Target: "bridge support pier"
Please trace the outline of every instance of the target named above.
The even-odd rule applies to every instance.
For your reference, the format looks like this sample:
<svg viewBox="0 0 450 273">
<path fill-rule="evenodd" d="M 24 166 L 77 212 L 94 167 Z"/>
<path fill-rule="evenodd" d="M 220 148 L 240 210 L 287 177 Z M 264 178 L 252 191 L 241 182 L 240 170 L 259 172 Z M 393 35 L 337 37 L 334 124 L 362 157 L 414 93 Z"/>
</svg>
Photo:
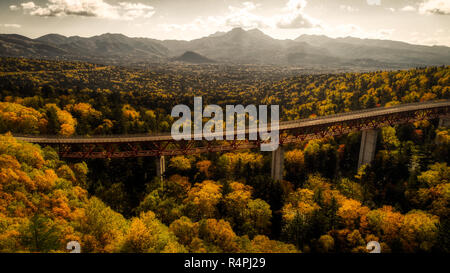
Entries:
<svg viewBox="0 0 450 273">
<path fill-rule="evenodd" d="M 276 181 L 280 181 L 283 179 L 284 161 L 284 151 L 282 146 L 279 146 L 276 150 L 272 152 L 271 171 L 271 177 Z"/>
<path fill-rule="evenodd" d="M 439 120 L 439 127 L 450 127 L 450 116 L 446 116 L 448 117 L 441 117 Z"/>
<path fill-rule="evenodd" d="M 362 131 L 362 135 L 361 142 L 359 157 L 358 166 L 358 170 L 362 165 L 371 164 L 375 156 L 377 139 L 377 130 L 371 129 L 373 130 L 366 130 Z"/>
<path fill-rule="evenodd" d="M 156 159 L 156 168 L 157 176 L 163 181 L 165 170 L 165 157 L 163 156 L 161 156 Z"/>
</svg>

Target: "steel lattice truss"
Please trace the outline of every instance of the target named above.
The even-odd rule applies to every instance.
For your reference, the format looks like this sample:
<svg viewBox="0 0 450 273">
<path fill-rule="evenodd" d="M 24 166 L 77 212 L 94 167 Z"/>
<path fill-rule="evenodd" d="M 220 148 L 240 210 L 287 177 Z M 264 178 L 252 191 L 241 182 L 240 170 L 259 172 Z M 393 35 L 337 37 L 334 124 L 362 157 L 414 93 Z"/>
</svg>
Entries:
<svg viewBox="0 0 450 273">
<path fill-rule="evenodd" d="M 147 157 L 168 156 L 198 154 L 210 152 L 223 152 L 255 148 L 259 148 L 263 141 L 259 140 L 208 141 L 204 140 L 186 140 L 176 141 L 169 135 L 153 136 L 117 136 L 86 138 L 27 137 L 22 136 L 16 138 L 35 143 L 56 147 L 61 157 L 66 158 L 92 159 L 97 158 L 114 158 Z M 280 123 L 280 145 L 300 142 L 311 140 L 343 135 L 353 132 L 403 124 L 412 123 L 419 121 L 448 117 L 450 112 L 450 101 L 412 104 L 388 108 L 378 108 L 318 118 L 284 122 Z"/>
</svg>

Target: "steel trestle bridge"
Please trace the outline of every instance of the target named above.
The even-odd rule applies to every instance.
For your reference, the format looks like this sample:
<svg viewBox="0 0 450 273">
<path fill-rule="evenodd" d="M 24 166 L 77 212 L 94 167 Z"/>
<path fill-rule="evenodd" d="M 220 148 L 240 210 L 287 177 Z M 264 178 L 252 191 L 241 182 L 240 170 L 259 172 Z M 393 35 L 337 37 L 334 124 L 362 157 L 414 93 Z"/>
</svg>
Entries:
<svg viewBox="0 0 450 273">
<path fill-rule="evenodd" d="M 199 154 L 209 152 L 222 152 L 246 149 L 257 148 L 264 141 L 260 139 L 256 140 L 225 140 L 221 141 L 191 140 L 185 140 L 175 141 L 170 134 L 150 135 L 120 135 L 80 137 L 36 136 L 15 135 L 17 139 L 32 143 L 57 147 L 60 156 L 64 158 L 118 158 L 164 156 Z M 376 108 L 308 119 L 280 122 L 279 126 L 280 136 L 280 145 L 347 134 L 351 132 L 368 130 L 392 125 L 411 123 L 422 120 L 427 120 L 447 117 L 450 112 L 450 100 L 441 101 L 407 104 L 384 108 Z"/>
<path fill-rule="evenodd" d="M 450 100 L 406 104 L 389 107 L 369 109 L 314 118 L 289 121 L 279 123 L 280 145 L 272 154 L 272 160 L 271 175 L 274 180 L 282 180 L 284 168 L 284 153 L 283 144 L 298 143 L 309 140 L 343 135 L 353 132 L 362 131 L 361 144 L 358 164 L 358 168 L 362 165 L 369 164 L 374 160 L 377 138 L 377 128 L 426 120 L 439 119 L 440 126 L 450 126 Z M 247 149 L 258 148 L 263 143 L 269 142 L 259 138 L 255 140 L 237 140 L 235 136 L 240 132 L 234 132 L 233 140 L 195 140 L 193 134 L 191 140 L 174 140 L 170 134 L 124 135 L 97 136 L 89 137 L 30 136 L 16 135 L 17 139 L 28 142 L 42 145 L 55 147 L 62 158 L 89 159 L 104 158 L 157 157 L 156 164 L 157 175 L 163 180 L 165 169 L 165 156 L 188 155 L 212 152 L 226 152 Z M 212 135 L 222 134 L 223 139 L 226 139 L 226 132 L 219 132 Z M 256 129 L 249 128 L 244 132 L 248 134 Z"/>
</svg>

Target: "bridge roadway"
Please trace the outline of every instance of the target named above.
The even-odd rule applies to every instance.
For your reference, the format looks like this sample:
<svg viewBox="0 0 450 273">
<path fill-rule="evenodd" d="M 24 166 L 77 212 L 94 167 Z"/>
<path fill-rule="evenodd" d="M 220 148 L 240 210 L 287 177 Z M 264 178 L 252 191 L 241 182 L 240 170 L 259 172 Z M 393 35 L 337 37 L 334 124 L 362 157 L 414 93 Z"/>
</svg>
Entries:
<svg viewBox="0 0 450 273">
<path fill-rule="evenodd" d="M 361 130 L 379 127 L 375 123 L 381 120 L 385 121 L 389 124 L 405 123 L 409 121 L 431 118 L 437 118 L 449 115 L 450 105 L 450 100 L 443 100 L 439 101 L 416 103 L 406 104 L 389 107 L 382 107 L 344 113 L 313 118 L 290 121 L 280 122 L 279 127 L 280 133 L 293 130 L 300 132 L 313 132 L 322 131 L 335 125 L 347 127 L 353 122 L 362 120 L 369 121 L 373 120 L 372 125 L 362 124 L 360 121 L 359 126 Z M 155 142 L 174 141 L 171 135 L 167 134 L 126 135 L 92 136 L 61 137 L 59 136 L 32 136 L 16 135 L 15 137 L 20 140 L 32 143 L 41 144 L 103 144 L 114 143 L 116 144 L 123 143 Z M 258 129 L 251 128 L 246 130 L 246 134 Z M 343 135 L 349 131 L 342 131 Z M 222 132 L 223 136 L 226 137 L 226 133 Z M 321 136 L 327 136 L 322 132 Z M 402 121 L 396 123 L 400 118 Z M 240 133 L 236 131 L 234 134 Z M 427 117 L 431 113 L 432 115 Z"/>
</svg>

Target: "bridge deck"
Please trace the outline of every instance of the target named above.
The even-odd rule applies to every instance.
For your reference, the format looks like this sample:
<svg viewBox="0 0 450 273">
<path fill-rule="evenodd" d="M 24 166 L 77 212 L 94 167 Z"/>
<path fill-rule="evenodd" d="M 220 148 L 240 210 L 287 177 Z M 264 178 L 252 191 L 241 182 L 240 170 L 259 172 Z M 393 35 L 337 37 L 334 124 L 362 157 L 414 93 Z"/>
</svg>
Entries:
<svg viewBox="0 0 450 273">
<path fill-rule="evenodd" d="M 390 107 L 384 107 L 369 109 L 313 118 L 290 121 L 280 122 L 278 130 L 283 131 L 295 129 L 304 129 L 321 126 L 331 125 L 354 120 L 365 119 L 373 117 L 386 116 L 394 114 L 412 112 L 424 110 L 429 110 L 439 108 L 446 108 L 450 107 L 450 100 L 419 103 L 406 104 Z M 172 140 L 172 136 L 168 133 L 164 134 L 129 135 L 91 136 L 67 137 L 43 136 L 31 136 L 15 135 L 17 139 L 33 143 L 48 144 L 84 144 L 107 143 L 125 143 L 148 142 L 152 142 Z M 246 132 L 252 131 L 256 129 L 247 129 Z M 225 132 L 219 134 L 225 136 Z"/>
</svg>

